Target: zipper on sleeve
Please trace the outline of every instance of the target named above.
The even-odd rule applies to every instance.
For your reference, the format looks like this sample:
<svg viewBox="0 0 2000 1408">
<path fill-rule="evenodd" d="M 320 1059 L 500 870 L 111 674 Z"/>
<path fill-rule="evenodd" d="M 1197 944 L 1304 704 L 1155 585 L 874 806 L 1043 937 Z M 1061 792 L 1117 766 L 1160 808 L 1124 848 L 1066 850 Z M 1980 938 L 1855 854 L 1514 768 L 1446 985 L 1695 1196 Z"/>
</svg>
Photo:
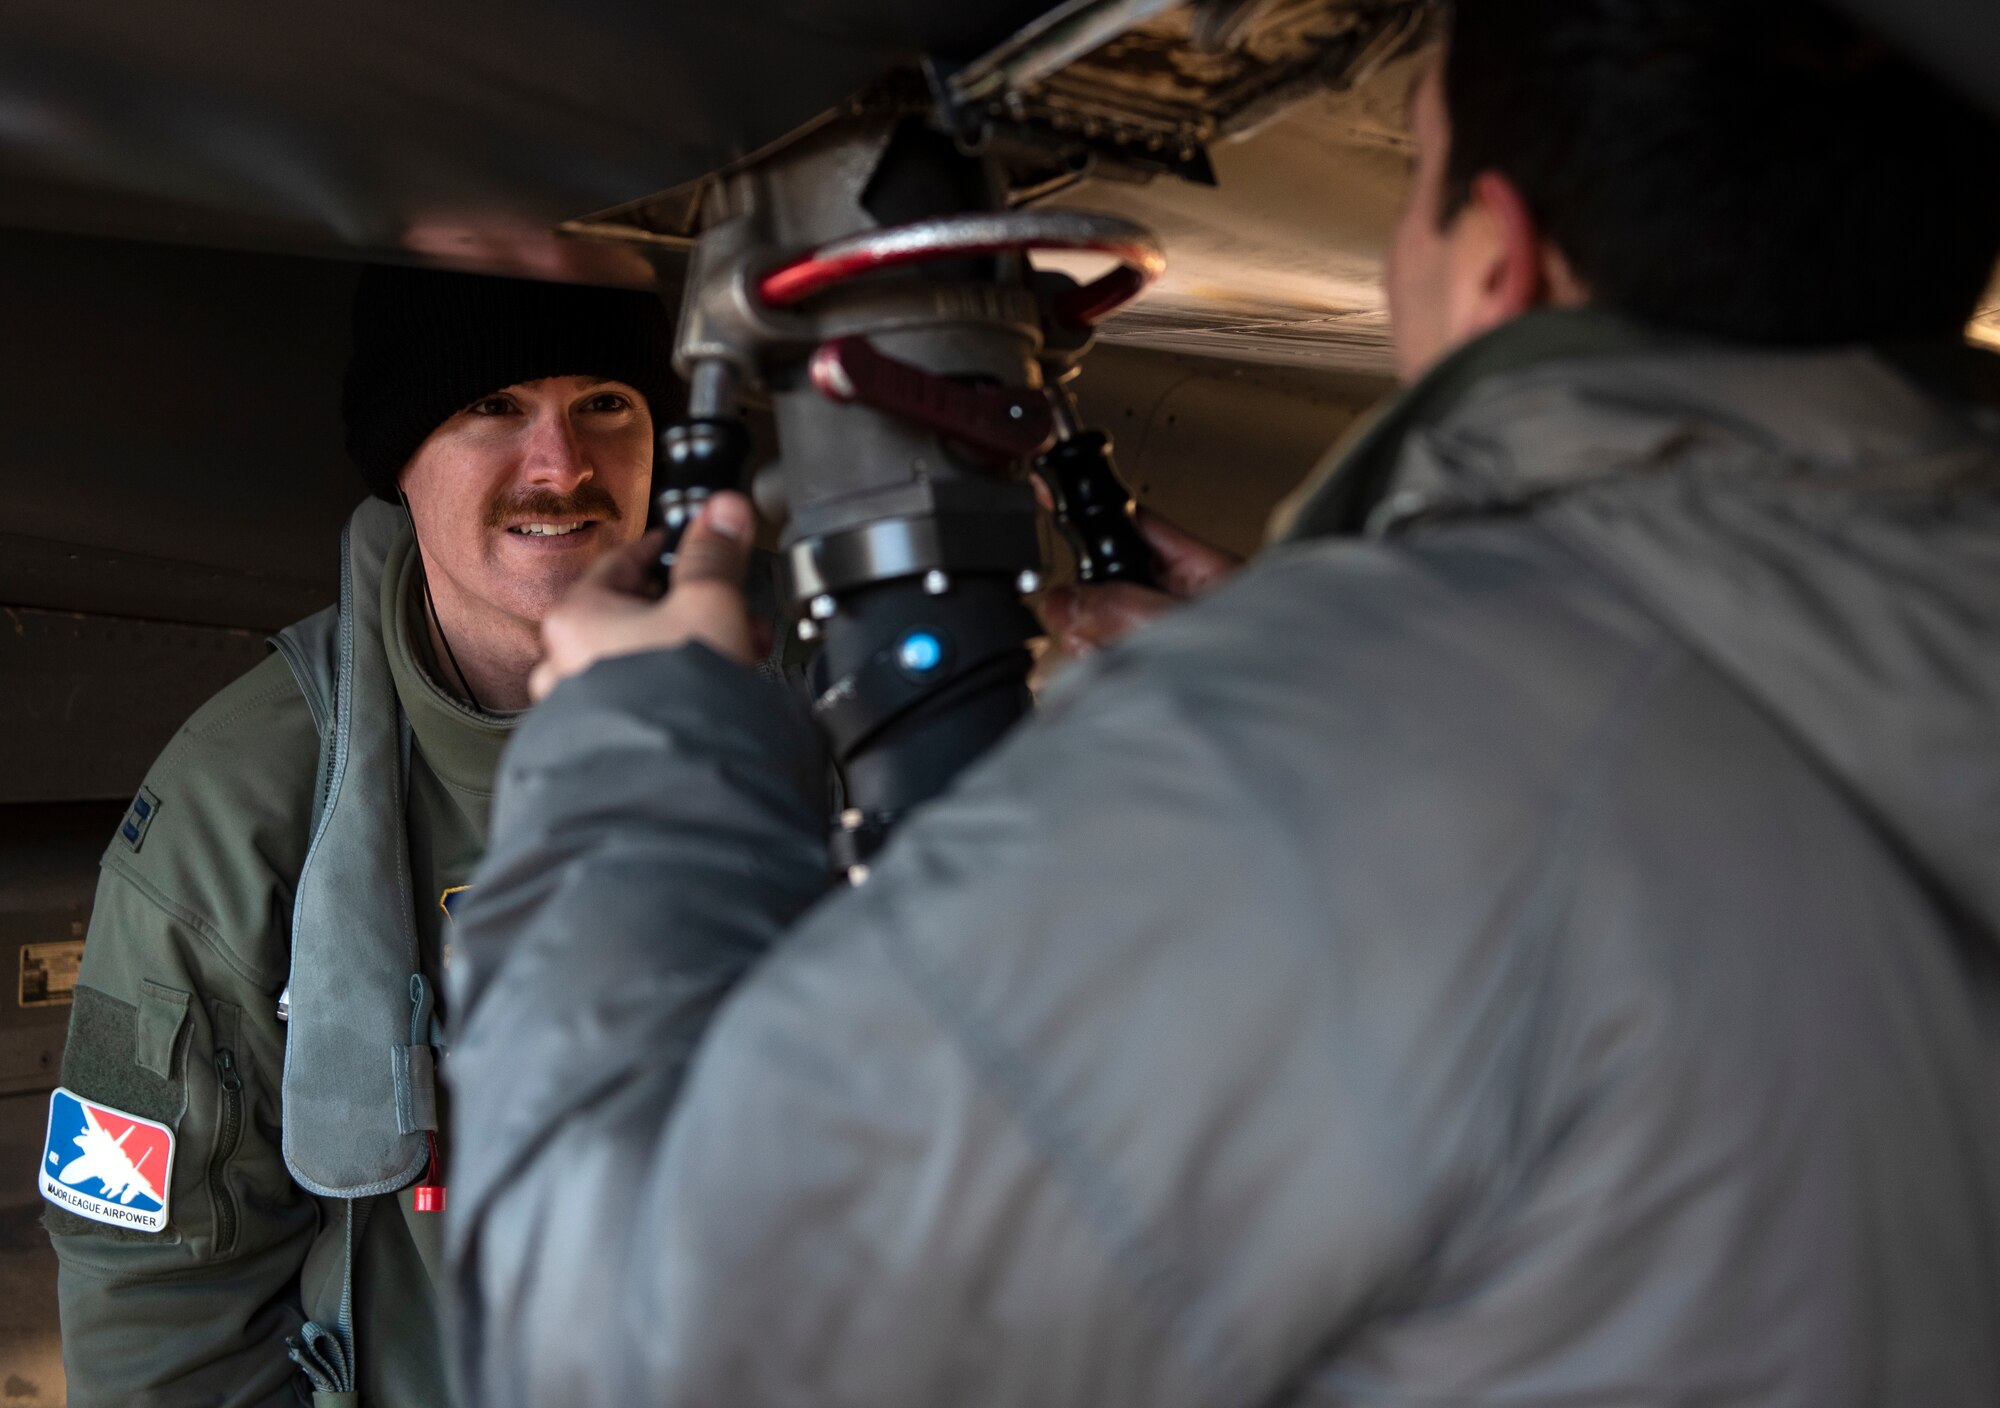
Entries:
<svg viewBox="0 0 2000 1408">
<path fill-rule="evenodd" d="M 237 1210 L 226 1184 L 226 1165 L 241 1139 L 243 1084 L 232 1049 L 220 1046 L 214 1053 L 214 1064 L 220 1085 L 220 1126 L 208 1177 L 216 1218 L 216 1251 L 219 1256 L 232 1250 L 237 1230 Z"/>
</svg>

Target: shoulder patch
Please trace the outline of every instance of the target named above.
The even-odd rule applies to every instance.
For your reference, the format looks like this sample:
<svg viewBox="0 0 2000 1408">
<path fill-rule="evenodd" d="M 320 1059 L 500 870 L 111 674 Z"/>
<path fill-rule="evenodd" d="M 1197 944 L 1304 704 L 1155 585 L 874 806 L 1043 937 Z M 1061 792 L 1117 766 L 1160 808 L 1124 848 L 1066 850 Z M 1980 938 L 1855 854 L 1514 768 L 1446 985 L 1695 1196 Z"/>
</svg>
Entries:
<svg viewBox="0 0 2000 1408">
<path fill-rule="evenodd" d="M 160 805 L 158 797 L 147 788 L 142 787 L 128 808 L 119 830 L 119 835 L 132 851 L 137 852 L 143 843 L 146 832 L 157 813 Z"/>
<path fill-rule="evenodd" d="M 81 1217 L 141 1232 L 160 1232 L 166 1227 L 174 1144 L 173 1131 L 166 1125 L 84 1100 L 64 1087 L 53 1091 L 39 1178 L 40 1193 L 46 1200 Z"/>
</svg>

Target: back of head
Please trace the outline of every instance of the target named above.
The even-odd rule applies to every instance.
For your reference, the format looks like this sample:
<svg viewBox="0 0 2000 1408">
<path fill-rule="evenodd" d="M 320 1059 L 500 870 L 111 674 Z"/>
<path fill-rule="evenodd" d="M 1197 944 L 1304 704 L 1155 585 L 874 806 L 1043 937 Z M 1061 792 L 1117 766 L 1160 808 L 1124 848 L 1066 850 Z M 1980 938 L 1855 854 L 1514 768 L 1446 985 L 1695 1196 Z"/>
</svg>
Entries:
<svg viewBox="0 0 2000 1408">
<path fill-rule="evenodd" d="M 1562 252 L 1594 303 L 1657 325 L 1733 340 L 1794 345 L 1949 337 L 1961 332 L 2000 256 L 2000 127 L 1884 44 L 1812 0 L 1455 0 L 1442 82 L 1451 130 L 1446 215 L 1456 210 L 1480 171 L 1500 171 L 1520 189 L 1543 234 Z"/>
</svg>

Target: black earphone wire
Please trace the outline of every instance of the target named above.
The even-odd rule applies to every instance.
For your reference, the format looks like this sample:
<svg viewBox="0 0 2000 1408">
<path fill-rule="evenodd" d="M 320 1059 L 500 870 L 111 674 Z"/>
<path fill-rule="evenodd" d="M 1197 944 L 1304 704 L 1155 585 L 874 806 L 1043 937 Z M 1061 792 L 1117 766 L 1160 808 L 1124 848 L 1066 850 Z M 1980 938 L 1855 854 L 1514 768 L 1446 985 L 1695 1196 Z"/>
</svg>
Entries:
<svg viewBox="0 0 2000 1408">
<path fill-rule="evenodd" d="M 424 563 L 420 544 L 416 544 L 417 568 L 423 589 L 424 598 L 429 620 L 443 646 L 447 658 L 462 690 L 474 710 L 482 713 L 486 712 L 477 697 L 457 660 L 447 634 L 438 615 Z M 417 533 L 414 518 L 407 497 L 398 489 L 398 497 L 412 530 L 413 541 Z"/>
</svg>

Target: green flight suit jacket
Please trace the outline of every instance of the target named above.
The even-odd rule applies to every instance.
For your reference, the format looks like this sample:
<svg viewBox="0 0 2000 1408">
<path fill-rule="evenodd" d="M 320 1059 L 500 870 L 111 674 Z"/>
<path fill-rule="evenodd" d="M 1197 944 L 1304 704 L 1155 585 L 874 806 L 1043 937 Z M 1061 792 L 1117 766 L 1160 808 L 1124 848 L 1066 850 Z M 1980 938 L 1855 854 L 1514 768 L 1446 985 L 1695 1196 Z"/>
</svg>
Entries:
<svg viewBox="0 0 2000 1408">
<path fill-rule="evenodd" d="M 101 1224 L 51 1205 L 45 1216 L 58 1256 L 65 1367 L 72 1406 L 311 1404 L 313 1391 L 285 1345 L 309 1319 L 331 1327 L 342 1315 L 348 1207 L 297 1186 L 280 1151 L 285 1031 L 277 1006 L 288 979 L 293 892 L 308 846 L 320 741 L 309 706 L 284 662 L 274 655 L 218 694 L 184 725 L 145 779 L 145 824 L 121 830 L 106 849 L 65 1052 L 63 1084 L 85 1099 L 170 1125 L 175 1133 L 166 1227 L 155 1234 Z M 484 842 L 491 778 L 512 719 L 467 710 L 433 682 L 416 602 L 414 555 L 405 530 L 371 599 L 379 600 L 396 693 L 415 735 L 407 808 L 419 938 L 434 987 L 449 948 L 449 895 L 468 880 Z M 362 1408 L 430 1408 L 450 1405 L 435 1303 L 442 1217 L 414 1211 L 411 1189 L 356 1204 L 351 1318 Z"/>
</svg>

